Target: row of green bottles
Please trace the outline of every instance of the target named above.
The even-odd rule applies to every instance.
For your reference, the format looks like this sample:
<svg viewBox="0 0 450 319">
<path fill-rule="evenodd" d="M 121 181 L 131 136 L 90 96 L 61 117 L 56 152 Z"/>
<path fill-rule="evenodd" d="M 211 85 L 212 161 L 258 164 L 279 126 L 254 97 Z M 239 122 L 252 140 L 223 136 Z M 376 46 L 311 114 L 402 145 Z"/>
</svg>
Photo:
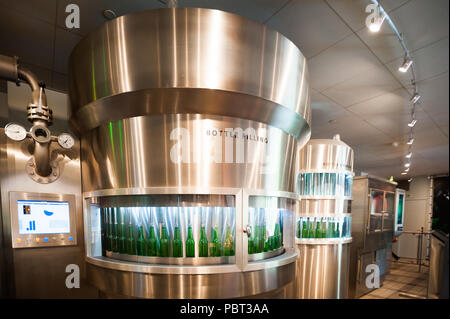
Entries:
<svg viewBox="0 0 450 319">
<path fill-rule="evenodd" d="M 222 252 L 222 244 L 221 240 L 218 235 L 218 231 L 217 227 L 211 228 L 211 235 L 210 242 L 208 242 L 205 226 L 202 226 L 200 231 L 199 250 L 199 257 L 207 257 L 234 256 L 235 253 L 234 248 L 234 241 L 230 226 L 227 227 L 226 233 L 223 245 L 223 255 Z"/>
<path fill-rule="evenodd" d="M 248 240 L 248 254 L 252 254 L 270 251 L 276 249 L 280 248 L 282 245 L 282 236 L 279 223 L 277 223 L 274 230 L 274 234 L 266 239 L 266 226 L 255 226 L 254 231 L 251 232 L 251 236 Z"/>
<path fill-rule="evenodd" d="M 296 236 L 298 238 L 339 238 L 340 236 L 339 227 L 339 223 L 333 221 L 329 222 L 323 221 L 316 221 L 316 222 L 309 220 L 304 220 L 298 219 L 297 223 Z"/>
</svg>

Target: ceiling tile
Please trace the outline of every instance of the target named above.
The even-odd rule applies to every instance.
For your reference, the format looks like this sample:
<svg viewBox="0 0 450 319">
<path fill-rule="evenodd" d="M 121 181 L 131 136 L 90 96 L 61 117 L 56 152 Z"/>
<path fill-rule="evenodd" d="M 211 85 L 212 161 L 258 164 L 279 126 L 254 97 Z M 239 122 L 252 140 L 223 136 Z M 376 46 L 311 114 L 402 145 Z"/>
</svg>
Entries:
<svg viewBox="0 0 450 319">
<path fill-rule="evenodd" d="M 389 13 L 389 15 L 399 31 L 404 34 L 405 41 L 407 46 L 410 51 L 414 51 L 443 38 L 448 37 L 449 33 L 449 0 L 412 0 Z"/>
<path fill-rule="evenodd" d="M 56 17 L 56 0 L 41 0 L 37 1 L 29 0 L 0 0 L 0 7 L 3 6 L 9 10 L 13 10 L 17 12 L 27 16 L 28 18 L 32 18 L 40 20 L 54 25 Z"/>
<path fill-rule="evenodd" d="M 252 0 L 213 0 L 215 1 L 207 0 L 178 0 L 178 7 L 193 7 L 217 9 L 241 15 L 242 16 L 262 23 L 266 22 L 269 18 L 284 6 L 290 0 L 260 0 L 256 1 Z"/>
<path fill-rule="evenodd" d="M 364 27 L 365 27 L 365 20 L 369 13 L 364 12 L 369 2 L 365 0 L 325 0 L 336 12 L 350 27 L 353 31 L 357 31 Z"/>
<path fill-rule="evenodd" d="M 420 104 L 424 111 L 431 115 L 435 115 L 441 113 L 448 112 L 449 108 L 449 72 L 441 75 L 418 83 L 418 90 L 422 97 Z"/>
<path fill-rule="evenodd" d="M 404 89 L 400 88 L 400 89 L 395 90 L 351 106 L 347 108 L 347 110 L 360 116 L 365 119 L 368 119 L 374 116 L 409 115 L 411 110 L 411 104 L 409 101 L 410 94 Z"/>
<path fill-rule="evenodd" d="M 358 38 L 353 34 L 340 42 L 308 60 L 311 87 L 318 91 L 322 91 L 326 89 L 351 78 L 365 71 L 381 65 L 376 58 Z"/>
<path fill-rule="evenodd" d="M 390 62 L 395 59 L 404 56 L 404 50 L 399 42 L 398 38 L 388 23 L 384 22 L 379 32 L 375 33 L 371 32 L 368 28 L 363 28 L 357 32 L 358 35 L 376 56 L 384 63 Z"/>
<path fill-rule="evenodd" d="M 358 74 L 358 75 L 327 89 L 321 92 L 323 94 L 345 107 L 382 95 L 385 93 L 393 91 L 401 87 L 399 81 L 394 78 L 391 73 L 384 68 L 376 67 Z"/>
<path fill-rule="evenodd" d="M 55 56 L 54 65 L 53 69 L 59 73 L 66 74 L 68 70 L 68 60 L 72 50 L 75 46 L 82 38 L 82 37 L 76 34 L 57 27 L 56 29 L 55 46 Z"/>
<path fill-rule="evenodd" d="M 95 28 L 98 27 L 107 21 L 102 14 L 103 10 L 108 9 L 112 10 L 119 16 L 129 13 L 153 9 L 157 8 L 166 7 L 164 4 L 156 0 L 129 0 L 125 1 L 121 0 L 58 0 L 57 16 L 56 20 L 59 27 L 67 30 L 65 23 L 65 20 L 68 14 L 65 11 L 66 6 L 71 3 L 79 5 L 80 11 L 80 29 L 72 29 L 67 31 L 69 31 L 84 35 Z"/>
<path fill-rule="evenodd" d="M 267 24 L 287 37 L 295 43 L 306 57 L 311 57 L 331 46 L 352 33 L 351 29 L 346 26 L 329 6 L 324 1 L 312 0 L 293 0 L 270 19 Z"/>
<path fill-rule="evenodd" d="M 312 123 L 312 128 L 319 127 L 324 124 L 327 125 L 329 121 L 335 120 L 337 118 L 345 116 L 347 113 L 343 108 L 323 95 L 319 93 L 315 93 L 311 95 Z"/>
<path fill-rule="evenodd" d="M 446 38 L 411 53 L 414 63 L 414 67 L 416 82 L 424 80 L 449 71 L 449 39 Z M 402 73 L 397 70 L 403 61 L 403 56 L 387 64 L 387 66 L 398 79 L 406 86 L 411 85 L 411 72 Z"/>
<path fill-rule="evenodd" d="M 32 63 L 38 66 L 50 69 L 52 68 L 53 45 L 54 31 L 54 26 L 50 24 L 16 12 L 17 11 L 1 9 L 0 12 L 0 32 L 1 54 L 12 55 L 16 55 L 20 57 L 21 61 Z"/>
</svg>

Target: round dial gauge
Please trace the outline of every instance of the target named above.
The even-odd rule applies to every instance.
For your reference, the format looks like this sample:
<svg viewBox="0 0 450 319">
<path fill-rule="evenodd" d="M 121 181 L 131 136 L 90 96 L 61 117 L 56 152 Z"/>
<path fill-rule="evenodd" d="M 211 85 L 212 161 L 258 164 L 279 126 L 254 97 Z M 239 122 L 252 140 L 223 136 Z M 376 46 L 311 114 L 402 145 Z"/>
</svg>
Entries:
<svg viewBox="0 0 450 319">
<path fill-rule="evenodd" d="M 25 139 L 27 134 L 26 131 L 24 127 L 18 124 L 14 123 L 8 123 L 5 127 L 5 134 L 11 139 L 15 141 L 21 141 Z"/>
<path fill-rule="evenodd" d="M 67 133 L 63 133 L 58 136 L 58 142 L 60 146 L 66 149 L 68 149 L 72 148 L 75 142 L 73 137 L 69 134 Z"/>
</svg>

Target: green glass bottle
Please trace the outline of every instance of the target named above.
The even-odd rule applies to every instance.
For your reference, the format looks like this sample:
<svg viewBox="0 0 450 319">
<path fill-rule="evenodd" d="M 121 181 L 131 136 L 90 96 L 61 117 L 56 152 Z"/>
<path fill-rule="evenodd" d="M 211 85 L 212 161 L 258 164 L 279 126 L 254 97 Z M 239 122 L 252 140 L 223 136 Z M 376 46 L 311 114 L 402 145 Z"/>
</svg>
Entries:
<svg viewBox="0 0 450 319">
<path fill-rule="evenodd" d="M 256 253 L 260 253 L 261 251 L 261 244 L 260 246 L 261 238 L 260 240 L 261 234 L 261 226 L 257 225 L 255 227 L 254 247 L 255 248 L 254 251 Z"/>
<path fill-rule="evenodd" d="M 152 225 L 149 230 L 149 236 L 147 246 L 148 247 L 147 251 L 147 255 L 150 256 L 157 256 L 158 249 L 157 248 L 157 242 L 155 230 L 155 227 Z"/>
<path fill-rule="evenodd" d="M 316 224 L 315 234 L 315 238 L 321 238 L 321 225 L 320 221 L 317 221 Z"/>
<path fill-rule="evenodd" d="M 251 231 L 251 235 L 252 236 L 248 237 L 248 254 L 254 254 L 255 252 L 255 246 L 254 235 L 253 231 Z"/>
<path fill-rule="evenodd" d="M 103 210 L 104 220 L 104 236 L 105 238 L 103 248 L 106 250 L 104 251 L 109 251 L 111 250 L 110 246 L 111 242 L 109 226 L 109 212 L 108 208 L 104 208 Z"/>
<path fill-rule="evenodd" d="M 321 238 L 326 238 L 326 233 L 327 229 L 326 228 L 326 223 L 325 221 L 321 221 Z"/>
<path fill-rule="evenodd" d="M 117 253 L 119 252 L 119 248 L 118 241 L 119 241 L 118 228 L 117 211 L 114 210 L 113 213 L 113 218 L 114 222 L 113 227 L 112 238 L 111 245 L 112 251 Z"/>
<path fill-rule="evenodd" d="M 301 224 L 300 220 L 301 219 L 297 220 L 296 231 L 296 236 L 297 238 L 301 238 Z"/>
<path fill-rule="evenodd" d="M 179 226 L 175 226 L 174 231 L 174 237 L 172 245 L 173 251 L 173 257 L 183 257 L 183 250 L 182 245 L 181 234 Z"/>
<path fill-rule="evenodd" d="M 301 238 L 308 238 L 308 235 L 307 222 L 304 220 L 302 223 Z"/>
<path fill-rule="evenodd" d="M 201 230 L 200 238 L 199 243 L 199 257 L 208 257 L 208 241 L 207 239 L 205 226 L 202 225 Z"/>
<path fill-rule="evenodd" d="M 217 227 L 211 229 L 211 241 L 209 245 L 209 256 L 214 257 L 220 257 L 221 255 L 221 242 L 219 238 L 218 237 L 218 231 Z"/>
<path fill-rule="evenodd" d="M 186 242 L 186 257 L 195 257 L 195 242 L 193 237 L 193 233 L 192 226 L 188 226 L 188 232 Z"/>
<path fill-rule="evenodd" d="M 136 241 L 134 237 L 134 232 L 133 225 L 130 221 L 130 223 L 128 226 L 127 246 L 128 250 L 128 254 L 132 255 L 136 255 Z"/>
<path fill-rule="evenodd" d="M 146 254 L 146 244 L 144 236 L 144 230 L 142 225 L 140 225 L 138 229 L 138 237 L 136 241 L 137 250 L 137 254 L 140 256 L 145 256 Z"/>
<path fill-rule="evenodd" d="M 125 220 L 125 214 L 123 211 L 120 215 L 119 234 L 119 252 L 123 254 L 127 254 L 128 253 L 127 242 L 127 238 Z"/>
<path fill-rule="evenodd" d="M 276 223 L 275 226 L 274 234 L 275 238 L 275 247 L 274 249 L 280 248 L 282 245 L 282 241 L 280 228 L 280 224 L 278 223 Z"/>
<path fill-rule="evenodd" d="M 264 226 L 262 226 L 262 234 L 261 238 L 262 242 L 262 250 L 265 252 L 269 251 L 269 238 L 266 239 L 266 227 Z"/>
<path fill-rule="evenodd" d="M 231 227 L 229 226 L 227 226 L 227 228 L 224 243 L 224 256 L 234 256 L 234 243 L 233 236 L 231 232 Z"/>
<path fill-rule="evenodd" d="M 313 222 L 309 217 L 308 219 L 307 225 L 308 231 L 308 238 L 314 238 L 315 236 L 314 230 L 314 226 Z"/>
<path fill-rule="evenodd" d="M 169 257 L 169 238 L 167 229 L 165 225 L 162 225 L 161 230 L 160 245 L 159 256 L 162 257 Z"/>
</svg>

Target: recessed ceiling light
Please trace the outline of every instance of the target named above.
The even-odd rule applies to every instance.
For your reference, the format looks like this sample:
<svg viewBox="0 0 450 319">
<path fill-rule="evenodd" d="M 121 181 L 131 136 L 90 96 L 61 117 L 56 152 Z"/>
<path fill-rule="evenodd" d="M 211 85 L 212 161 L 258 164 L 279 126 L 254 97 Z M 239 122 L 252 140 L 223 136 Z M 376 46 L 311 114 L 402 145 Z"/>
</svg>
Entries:
<svg viewBox="0 0 450 319">
<path fill-rule="evenodd" d="M 393 147 L 398 147 L 399 145 L 400 144 L 396 141 L 395 140 L 392 144 Z"/>
<path fill-rule="evenodd" d="M 401 172 L 401 175 L 406 175 L 408 173 L 406 172 Z"/>
<path fill-rule="evenodd" d="M 102 15 L 103 15 L 105 19 L 110 20 L 111 20 L 117 17 L 116 13 L 112 10 L 108 9 L 104 10 L 103 9 Z"/>
</svg>

